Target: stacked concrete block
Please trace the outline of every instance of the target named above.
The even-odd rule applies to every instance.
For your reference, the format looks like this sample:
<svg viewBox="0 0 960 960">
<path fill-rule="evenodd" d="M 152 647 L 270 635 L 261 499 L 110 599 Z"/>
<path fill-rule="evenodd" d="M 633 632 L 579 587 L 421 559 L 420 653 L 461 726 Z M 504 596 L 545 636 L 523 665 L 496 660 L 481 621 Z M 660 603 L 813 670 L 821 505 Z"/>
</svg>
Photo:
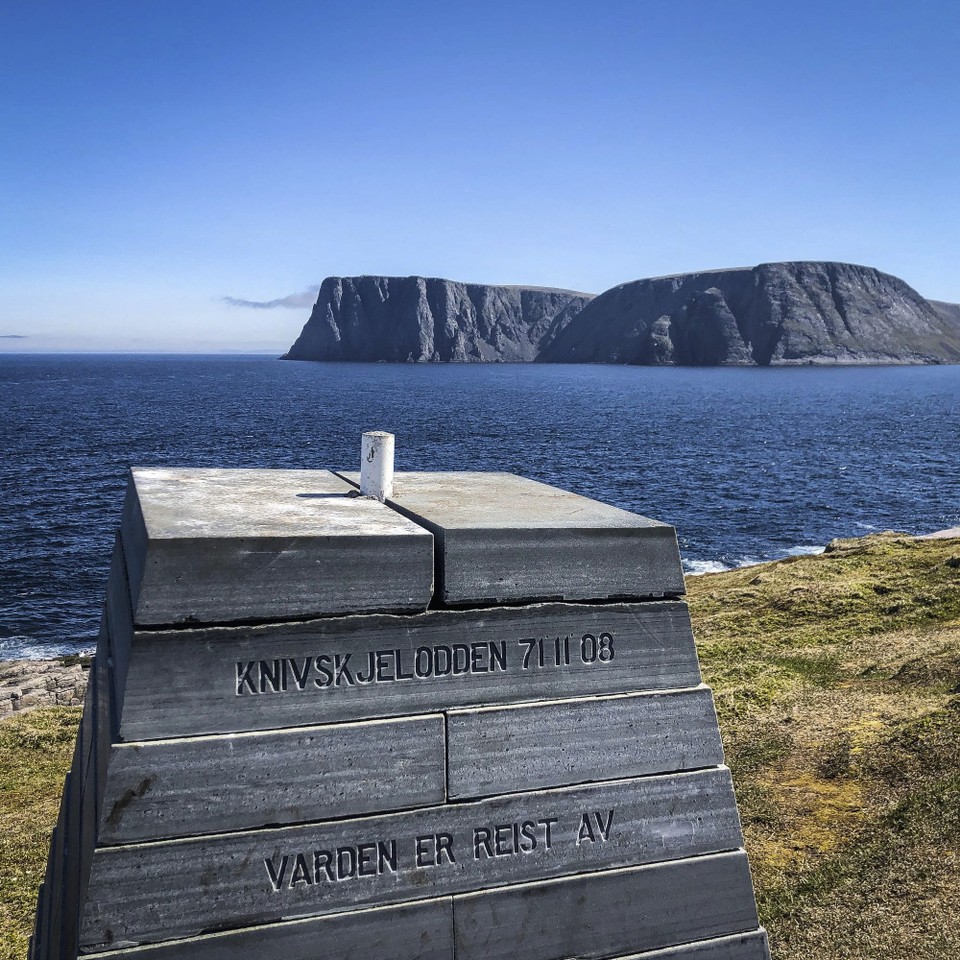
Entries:
<svg viewBox="0 0 960 960">
<path fill-rule="evenodd" d="M 32 957 L 167 960 L 234 958 L 425 960 L 612 958 L 764 960 L 767 956 L 710 690 L 701 683 L 673 528 L 563 491 L 506 474 L 399 474 L 387 503 L 359 496 L 354 475 L 313 471 L 133 470 L 84 717 L 38 908 Z"/>
</svg>

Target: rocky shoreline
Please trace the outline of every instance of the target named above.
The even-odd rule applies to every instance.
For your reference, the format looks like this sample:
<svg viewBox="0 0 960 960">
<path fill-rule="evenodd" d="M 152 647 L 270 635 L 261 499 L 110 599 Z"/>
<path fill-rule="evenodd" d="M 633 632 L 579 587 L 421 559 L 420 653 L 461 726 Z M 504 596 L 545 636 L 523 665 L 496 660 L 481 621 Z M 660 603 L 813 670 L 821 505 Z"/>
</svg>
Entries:
<svg viewBox="0 0 960 960">
<path fill-rule="evenodd" d="M 51 706 L 78 706 L 83 704 L 88 678 L 90 658 L 72 657 L 62 657 L 50 660 L 20 660 L 0 661 L 0 718 L 33 708 Z"/>
</svg>

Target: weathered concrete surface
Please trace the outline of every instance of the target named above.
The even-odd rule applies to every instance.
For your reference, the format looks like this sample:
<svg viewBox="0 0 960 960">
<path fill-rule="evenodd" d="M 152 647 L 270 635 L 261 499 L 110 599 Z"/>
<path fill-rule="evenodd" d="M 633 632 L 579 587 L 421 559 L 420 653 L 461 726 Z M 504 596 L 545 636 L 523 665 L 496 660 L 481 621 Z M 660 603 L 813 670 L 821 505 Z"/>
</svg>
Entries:
<svg viewBox="0 0 960 960">
<path fill-rule="evenodd" d="M 72 659 L 53 659 L 49 660 L 16 660 L 0 661 L 0 717 L 31 708 L 47 706 L 77 706 L 83 703 L 87 681 L 88 664 Z"/>
<path fill-rule="evenodd" d="M 43 879 L 39 887 L 35 929 L 32 939 L 33 960 L 46 960 L 47 954 L 46 936 L 48 928 L 49 900 L 47 893 L 51 868 L 49 862 Z"/>
<path fill-rule="evenodd" d="M 89 677 L 85 693 L 84 708 L 78 729 L 71 769 L 64 786 L 57 826 L 53 834 L 43 888 L 38 903 L 32 949 L 34 958 L 70 958 L 76 956 L 79 934 L 79 914 L 87 892 L 90 868 L 97 836 L 97 817 L 111 735 L 111 702 L 110 651 L 108 619 L 104 611 L 96 655 L 86 672 Z"/>
<path fill-rule="evenodd" d="M 133 613 L 130 597 L 130 585 L 127 573 L 127 563 L 121 537 L 119 532 L 115 539 L 108 578 L 106 602 L 104 610 L 107 634 L 98 638 L 98 652 L 102 646 L 106 648 L 110 666 L 109 671 L 111 715 L 108 731 L 111 736 L 116 731 L 123 706 L 124 689 L 128 668 L 133 632 Z"/>
<path fill-rule="evenodd" d="M 675 530 L 672 526 L 553 487 L 511 474 L 463 472 L 437 473 L 395 473 L 394 494 L 386 503 L 430 529 L 436 537 L 437 598 L 450 606 L 503 601 L 639 599 L 683 594 L 685 588 Z M 340 474 L 356 486 L 359 482 L 359 473 Z"/>
<path fill-rule="evenodd" d="M 28 960 L 37 960 L 37 948 L 39 933 L 42 929 L 45 899 L 44 892 L 44 883 L 42 880 L 38 889 L 33 932 L 30 937 L 28 943 L 28 950 L 27 954 Z"/>
<path fill-rule="evenodd" d="M 695 686 L 700 679 L 689 614 L 684 602 L 667 601 L 636 604 L 548 604 L 463 611 L 436 611 L 410 616 L 383 615 L 326 619 L 296 624 L 135 632 L 119 736 L 128 741 L 198 734 L 241 731 L 422 713 L 454 707 Z M 606 661 L 599 658 L 600 635 L 612 637 L 614 657 Z M 562 656 L 556 657 L 555 638 L 562 638 Z M 357 682 L 357 675 L 374 678 L 369 682 Z"/>
<path fill-rule="evenodd" d="M 317 960 L 322 957 L 350 960 L 454 960 L 452 899 L 426 900 L 392 907 L 368 909 L 324 917 L 273 924 L 222 934 L 216 934 L 163 944 L 84 955 L 91 960 L 236 960 L 240 957 L 262 960 L 275 957 L 284 960 Z"/>
<path fill-rule="evenodd" d="M 616 870 L 454 898 L 457 960 L 552 960 L 605 958 L 669 946 L 682 942 L 756 930 L 758 923 L 746 854 L 741 851 L 653 865 L 631 870 Z"/>
<path fill-rule="evenodd" d="M 67 822 L 71 801 L 72 778 L 68 774 L 64 781 L 61 805 L 57 823 L 51 841 L 50 860 L 51 858 L 50 881 L 47 888 L 49 900 L 45 953 L 53 959 L 59 954 L 64 887 L 64 874 Z"/>
<path fill-rule="evenodd" d="M 95 767 L 91 765 L 87 781 L 82 788 L 79 810 L 80 833 L 74 861 L 68 865 L 61 939 L 63 957 L 74 958 L 78 952 L 80 915 L 88 888 L 90 869 L 97 838 L 97 785 Z"/>
<path fill-rule="evenodd" d="M 463 799 L 597 781 L 716 766 L 723 763 L 723 753 L 712 695 L 706 686 L 692 690 L 568 700 L 522 706 L 455 711 L 448 714 L 448 775 L 450 799 Z"/>
<path fill-rule="evenodd" d="M 98 833 L 98 818 L 103 790 L 103 781 L 106 765 L 102 757 L 109 754 L 110 732 L 110 678 L 107 666 L 109 659 L 109 635 L 104 614 L 97 652 L 89 672 L 90 680 L 78 733 L 71 776 L 78 786 L 70 795 L 67 813 L 67 838 L 65 851 L 62 918 L 59 931 L 60 952 L 56 956 L 71 958 L 77 956 L 80 912 L 87 894 L 90 870 Z"/>
<path fill-rule="evenodd" d="M 82 839 L 83 814 L 82 809 L 83 790 L 79 775 L 81 757 L 76 752 L 70 773 L 68 789 L 64 797 L 66 809 L 63 850 L 61 855 L 63 859 L 62 870 L 60 913 L 57 922 L 56 944 L 55 955 L 65 955 L 65 945 L 74 940 L 70 932 L 76 924 L 79 912 L 78 885 Z"/>
<path fill-rule="evenodd" d="M 95 762 L 95 744 L 97 733 L 97 700 L 98 678 L 104 674 L 102 659 L 99 663 L 95 658 L 91 663 L 88 671 L 89 679 L 85 693 L 81 718 L 78 728 L 75 750 L 80 758 L 78 777 L 81 784 L 85 784 L 89 773 Z"/>
<path fill-rule="evenodd" d="M 40 884 L 36 917 L 36 922 L 33 939 L 33 949 L 36 960 L 46 960 L 48 953 L 48 943 L 50 907 L 50 884 L 52 873 L 52 860 L 49 855 L 43 881 Z M 51 850 L 56 839 L 52 833 L 51 838 Z"/>
<path fill-rule="evenodd" d="M 743 842 L 728 769 L 715 769 L 526 794 L 342 821 L 97 850 L 82 928 L 81 947 L 88 950 L 190 936 L 209 931 L 402 901 L 468 892 L 495 886 L 737 849 Z"/>
<path fill-rule="evenodd" d="M 97 818 L 99 818 L 103 787 L 106 781 L 107 767 L 111 745 L 117 738 L 118 718 L 111 664 L 116 663 L 113 656 L 110 619 L 105 608 L 102 619 L 97 651 L 92 670 L 92 681 L 94 685 L 95 725 L 93 742 L 94 794 L 97 806 Z"/>
<path fill-rule="evenodd" d="M 65 830 L 62 899 L 58 953 L 63 956 L 70 956 L 69 950 L 72 945 L 75 950 L 75 935 L 79 913 L 79 886 L 82 847 L 87 838 L 82 835 L 85 822 L 83 810 L 83 782 L 80 774 L 85 764 L 85 746 L 83 742 L 82 733 L 77 738 L 71 770 L 69 795 L 64 798 L 67 808 Z"/>
<path fill-rule="evenodd" d="M 112 749 L 99 835 L 102 843 L 114 844 L 206 834 L 428 806 L 445 801 L 445 744 L 443 716 L 434 715 L 404 719 L 384 720 L 266 732 L 124 744 Z"/>
<path fill-rule="evenodd" d="M 641 954 L 633 954 L 616 960 L 771 960 L 765 929 L 761 928 L 753 932 L 708 939 L 653 951 L 645 951 Z"/>
<path fill-rule="evenodd" d="M 428 532 L 373 499 L 354 497 L 352 488 L 328 471 L 268 470 L 133 469 L 121 524 L 135 623 L 155 625 L 194 622 L 208 623 L 277 619 L 378 611 L 425 610 L 432 593 L 432 538 Z"/>
</svg>

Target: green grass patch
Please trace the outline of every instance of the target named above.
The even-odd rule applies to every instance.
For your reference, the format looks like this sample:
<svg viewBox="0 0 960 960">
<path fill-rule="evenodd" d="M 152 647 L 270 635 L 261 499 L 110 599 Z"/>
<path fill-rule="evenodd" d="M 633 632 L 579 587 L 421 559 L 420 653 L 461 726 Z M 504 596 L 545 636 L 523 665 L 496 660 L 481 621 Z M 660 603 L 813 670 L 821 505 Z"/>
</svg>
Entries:
<svg viewBox="0 0 960 960">
<path fill-rule="evenodd" d="M 913 960 L 917 957 L 960 956 L 960 554 L 957 541 L 920 541 L 885 535 L 832 544 L 828 553 L 688 580 L 689 598 L 705 680 L 714 687 L 728 760 L 733 770 L 762 922 L 768 927 L 774 960 Z"/>
<path fill-rule="evenodd" d="M 57 819 L 64 779 L 70 767 L 81 707 L 34 709 L 0 722 L 0 898 L 0 960 L 23 960 L 33 925 L 37 893 L 45 871 L 50 834 Z"/>
</svg>

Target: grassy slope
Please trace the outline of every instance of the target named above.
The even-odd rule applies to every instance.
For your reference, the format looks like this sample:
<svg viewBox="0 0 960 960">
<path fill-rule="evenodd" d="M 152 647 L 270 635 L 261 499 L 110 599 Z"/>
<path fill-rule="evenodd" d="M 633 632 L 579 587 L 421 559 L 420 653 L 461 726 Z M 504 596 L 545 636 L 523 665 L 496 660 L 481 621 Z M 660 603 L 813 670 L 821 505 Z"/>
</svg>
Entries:
<svg viewBox="0 0 960 960">
<path fill-rule="evenodd" d="M 54 707 L 34 710 L 0 721 L 0 959 L 21 960 L 26 954 L 27 941 L 32 929 L 38 888 L 45 872 L 49 835 L 57 819 L 64 779 L 71 763 L 77 728 L 82 710 L 78 707 Z"/>
<path fill-rule="evenodd" d="M 770 931 L 775 960 L 911 960 L 960 954 L 960 541 L 915 541 L 887 536 L 834 543 L 828 553 L 689 580 L 690 600 L 705 679 L 714 687 L 729 761 L 733 769 L 764 923 Z M 62 780 L 67 769 L 79 710 L 52 708 L 1 722 L 0 730 L 0 960 L 22 959 Z"/>
<path fill-rule="evenodd" d="M 704 677 L 715 689 L 728 760 L 733 770 L 763 919 L 777 960 L 862 960 L 960 956 L 960 544 L 960 540 L 921 541 L 886 536 L 835 542 L 824 556 L 789 560 L 688 582 Z"/>
</svg>

